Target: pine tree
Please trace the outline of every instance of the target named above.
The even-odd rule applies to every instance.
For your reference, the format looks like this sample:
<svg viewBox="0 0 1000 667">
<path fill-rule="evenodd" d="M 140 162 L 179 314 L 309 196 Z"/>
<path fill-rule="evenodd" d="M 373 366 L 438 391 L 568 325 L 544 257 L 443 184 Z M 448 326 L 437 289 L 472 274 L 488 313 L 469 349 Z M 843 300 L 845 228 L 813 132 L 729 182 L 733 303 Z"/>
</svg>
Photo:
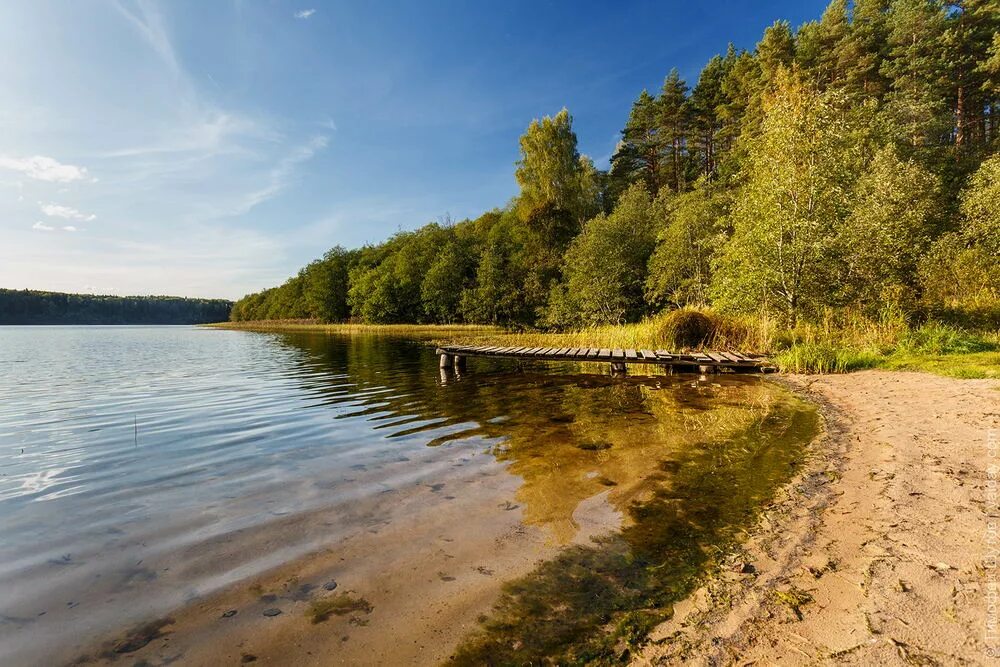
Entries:
<svg viewBox="0 0 1000 667">
<path fill-rule="evenodd" d="M 649 190 L 656 191 L 660 186 L 660 153 L 657 135 L 658 127 L 658 115 L 657 100 L 644 89 L 633 104 L 626 126 L 622 131 L 622 140 L 611 160 L 611 175 L 614 182 L 615 197 L 630 184 L 641 179 Z"/>
<path fill-rule="evenodd" d="M 839 50 L 839 69 L 844 73 L 844 90 L 852 100 L 873 99 L 881 100 L 889 87 L 889 83 L 880 70 L 887 55 L 888 30 L 886 22 L 889 0 L 854 0 L 850 27 Z"/>
<path fill-rule="evenodd" d="M 677 192 L 683 191 L 687 186 L 689 162 L 686 143 L 690 112 L 687 97 L 687 85 L 679 76 L 677 70 L 673 69 L 665 79 L 661 94 L 657 101 L 659 128 L 656 135 L 663 158 L 661 169 L 663 183 Z"/>
<path fill-rule="evenodd" d="M 715 55 L 702 70 L 697 84 L 692 91 L 689 101 L 691 113 L 691 135 L 689 139 L 689 149 L 697 153 L 698 168 L 701 174 L 710 180 L 715 177 L 719 148 L 717 137 L 722 128 L 720 113 L 727 101 L 723 86 L 731 61 Z"/>
<path fill-rule="evenodd" d="M 944 7 L 936 0 L 892 0 L 887 17 L 889 54 L 882 67 L 883 74 L 889 79 L 891 87 L 888 97 L 889 115 L 900 128 L 910 145 L 916 147 L 945 143 L 952 126 L 949 120 L 946 99 L 945 73 L 947 69 L 943 51 L 943 40 L 947 17 Z"/>
</svg>

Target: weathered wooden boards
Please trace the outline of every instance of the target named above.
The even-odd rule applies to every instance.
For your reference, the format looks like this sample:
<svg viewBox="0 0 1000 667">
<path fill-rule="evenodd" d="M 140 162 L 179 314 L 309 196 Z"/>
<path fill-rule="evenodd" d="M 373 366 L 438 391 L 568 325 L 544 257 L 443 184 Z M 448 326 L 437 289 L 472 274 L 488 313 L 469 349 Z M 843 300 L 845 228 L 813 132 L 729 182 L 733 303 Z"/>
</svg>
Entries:
<svg viewBox="0 0 1000 667">
<path fill-rule="evenodd" d="M 611 349 L 603 348 L 505 347 L 469 346 L 452 345 L 436 349 L 441 358 L 441 368 L 447 368 L 453 364 L 463 364 L 465 357 L 491 357 L 559 361 L 610 362 L 614 371 L 624 371 L 627 364 L 650 364 L 669 367 L 684 371 L 705 372 L 727 369 L 734 372 L 765 372 L 773 369 L 765 358 L 728 351 L 723 352 L 709 351 L 683 354 L 657 350 Z"/>
</svg>

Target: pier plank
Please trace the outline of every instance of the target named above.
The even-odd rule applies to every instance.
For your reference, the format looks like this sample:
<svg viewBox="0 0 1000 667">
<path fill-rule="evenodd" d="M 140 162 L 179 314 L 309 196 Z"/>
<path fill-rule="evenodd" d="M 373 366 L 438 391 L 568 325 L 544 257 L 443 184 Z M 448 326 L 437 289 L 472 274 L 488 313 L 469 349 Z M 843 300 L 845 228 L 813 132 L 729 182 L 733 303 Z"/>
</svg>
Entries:
<svg viewBox="0 0 1000 667">
<path fill-rule="evenodd" d="M 723 351 L 706 350 L 692 353 L 674 353 L 664 350 L 570 347 L 529 347 L 449 345 L 437 348 L 437 354 L 464 357 L 475 356 L 494 357 L 537 358 L 546 360 L 610 361 L 616 364 L 644 363 L 690 370 L 697 366 L 718 369 L 735 369 L 765 372 L 773 369 L 773 365 L 760 356 L 749 356 L 740 352 L 727 350 Z"/>
</svg>

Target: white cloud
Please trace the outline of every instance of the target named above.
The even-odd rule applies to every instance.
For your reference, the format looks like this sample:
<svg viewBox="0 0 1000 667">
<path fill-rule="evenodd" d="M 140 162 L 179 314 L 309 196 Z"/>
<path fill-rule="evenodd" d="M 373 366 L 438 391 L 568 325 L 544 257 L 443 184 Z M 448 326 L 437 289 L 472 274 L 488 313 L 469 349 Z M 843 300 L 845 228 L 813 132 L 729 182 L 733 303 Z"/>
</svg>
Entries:
<svg viewBox="0 0 1000 667">
<path fill-rule="evenodd" d="M 80 180 L 86 177 L 87 172 L 85 168 L 61 163 L 51 157 L 35 156 L 19 158 L 0 156 L 0 168 L 16 171 L 34 179 L 50 182 L 70 182 Z"/>
<path fill-rule="evenodd" d="M 61 231 L 66 232 L 73 233 L 81 230 L 75 226 L 71 225 L 62 226 L 58 228 L 44 223 L 40 221 L 36 221 L 32 227 L 33 230 L 45 232 Z"/>
<path fill-rule="evenodd" d="M 58 217 L 70 220 L 84 221 L 89 222 L 95 220 L 97 216 L 94 214 L 85 214 L 72 207 L 51 203 L 47 204 L 40 204 L 40 210 L 46 215 L 50 217 Z"/>
<path fill-rule="evenodd" d="M 311 8 L 309 9 L 300 10 L 294 13 L 294 17 L 298 19 L 307 19 L 311 17 L 316 11 L 315 9 Z"/>
</svg>

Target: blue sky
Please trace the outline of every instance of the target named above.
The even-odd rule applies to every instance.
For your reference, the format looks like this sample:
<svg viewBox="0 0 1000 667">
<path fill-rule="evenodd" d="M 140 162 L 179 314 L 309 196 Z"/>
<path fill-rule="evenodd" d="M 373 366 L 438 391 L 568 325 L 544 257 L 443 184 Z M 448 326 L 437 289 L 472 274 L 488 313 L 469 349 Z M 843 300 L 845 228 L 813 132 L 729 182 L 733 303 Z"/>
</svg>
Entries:
<svg viewBox="0 0 1000 667">
<path fill-rule="evenodd" d="M 0 12 L 0 287 L 85 292 L 235 297 L 279 283 L 333 245 L 358 246 L 434 220 L 466 218 L 504 204 L 517 192 L 513 174 L 519 136 L 532 118 L 570 108 L 582 151 L 605 168 L 633 99 L 645 87 L 656 91 L 672 66 L 692 84 L 705 61 L 729 43 L 751 49 L 767 25 L 782 17 L 797 25 L 820 14 L 825 3 L 808 0 L 691 2 L 361 1 L 347 3 L 222 0 L 134 1 L 6 0 Z"/>
</svg>

